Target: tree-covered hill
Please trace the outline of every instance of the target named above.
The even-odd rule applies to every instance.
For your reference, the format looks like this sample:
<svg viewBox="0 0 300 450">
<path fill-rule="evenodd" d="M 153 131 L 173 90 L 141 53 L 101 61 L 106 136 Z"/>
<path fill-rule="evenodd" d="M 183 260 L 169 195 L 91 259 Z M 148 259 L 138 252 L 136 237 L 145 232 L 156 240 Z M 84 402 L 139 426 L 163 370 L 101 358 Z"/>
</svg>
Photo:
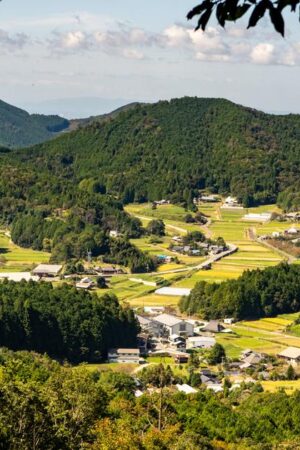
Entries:
<svg viewBox="0 0 300 450">
<path fill-rule="evenodd" d="M 69 121 L 58 116 L 50 116 L 34 114 L 31 115 L 23 110 L 10 105 L 0 100 L 0 146 L 5 146 L 13 148 L 20 147 L 24 147 L 40 143 L 50 139 L 59 132 L 69 127 Z"/>
<path fill-rule="evenodd" d="M 275 201 L 278 197 L 283 206 L 288 208 L 300 206 L 300 187 L 297 168 L 300 161 L 300 116 L 296 115 L 278 116 L 267 114 L 220 99 L 181 98 L 170 101 L 163 101 L 150 105 L 139 105 L 119 114 L 113 119 L 101 123 L 95 122 L 86 127 L 30 149 L 17 152 L 14 156 L 26 163 L 42 168 L 46 166 L 61 176 L 71 171 L 76 180 L 91 178 L 98 180 L 105 186 L 107 191 L 115 194 L 124 202 L 150 200 L 167 197 L 176 201 L 184 200 L 189 203 L 194 191 L 199 188 L 206 188 L 223 193 L 231 192 L 239 197 L 245 204 Z"/>
<path fill-rule="evenodd" d="M 237 319 L 255 319 L 263 317 L 270 317 L 285 313 L 294 313 L 299 311 L 300 307 L 300 266 L 283 263 L 275 267 L 270 267 L 263 270 L 258 269 L 244 272 L 238 279 L 225 281 L 222 283 L 209 283 L 202 281 L 196 284 L 190 295 L 181 299 L 179 305 L 181 312 L 187 312 L 190 314 L 197 314 L 202 317 L 208 319 L 214 319 L 228 317 L 233 317 Z"/>
<path fill-rule="evenodd" d="M 27 282 L 16 283 L 5 280 L 0 286 L 0 347 L 6 347 L 15 350 L 33 350 L 60 359 L 78 363 L 82 361 L 93 362 L 98 362 L 106 358 L 108 349 L 123 346 L 135 347 L 139 327 L 131 310 L 121 308 L 116 297 L 107 295 L 100 298 L 87 292 L 79 291 L 65 284 L 54 289 L 51 283 L 43 283 Z"/>
</svg>

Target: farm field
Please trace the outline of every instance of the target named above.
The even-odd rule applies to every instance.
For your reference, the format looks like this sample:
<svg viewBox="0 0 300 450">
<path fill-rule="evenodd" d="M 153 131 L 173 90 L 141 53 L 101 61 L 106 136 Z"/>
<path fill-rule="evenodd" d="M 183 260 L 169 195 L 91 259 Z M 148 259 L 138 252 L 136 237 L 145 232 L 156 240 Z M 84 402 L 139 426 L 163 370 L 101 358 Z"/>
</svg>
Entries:
<svg viewBox="0 0 300 450">
<path fill-rule="evenodd" d="M 261 383 L 265 391 L 271 392 L 275 392 L 279 390 L 284 389 L 287 394 L 292 394 L 295 390 L 299 390 L 300 388 L 300 379 L 296 380 L 288 380 L 268 381 L 262 381 Z"/>
<path fill-rule="evenodd" d="M 153 211 L 151 203 L 148 204 L 133 204 L 126 206 L 127 212 L 140 218 L 145 225 L 155 218 L 164 220 L 166 227 L 167 236 L 163 238 L 161 243 L 152 245 L 147 238 L 133 240 L 134 244 L 153 255 L 165 254 L 175 256 L 168 249 L 172 236 L 183 234 L 196 229 L 201 231 L 212 238 L 223 237 L 226 242 L 239 246 L 237 252 L 213 264 L 212 269 L 207 271 L 199 270 L 188 270 L 192 267 L 202 262 L 204 258 L 196 258 L 188 256 L 178 255 L 179 264 L 166 264 L 159 267 L 158 272 L 170 271 L 186 267 L 187 275 L 173 281 L 172 286 L 176 287 L 193 288 L 198 281 L 219 282 L 239 277 L 246 270 L 261 269 L 279 264 L 284 258 L 278 252 L 274 251 L 251 239 L 250 229 L 254 230 L 258 235 L 277 230 L 278 226 L 285 229 L 287 225 L 276 222 L 267 223 L 251 222 L 242 219 L 247 212 L 257 213 L 278 211 L 277 205 L 267 205 L 241 210 L 230 210 L 220 208 L 221 204 L 217 203 L 212 204 L 206 203 L 200 205 L 198 209 L 210 219 L 209 227 L 185 223 L 184 218 L 187 213 L 182 207 L 171 205 L 159 205 Z M 161 297 L 159 304 L 163 304 L 165 298 Z M 145 300 L 150 301 L 149 294 Z M 138 301 L 138 296 L 135 300 L 135 305 Z M 166 274 L 162 275 L 166 279 Z"/>
<path fill-rule="evenodd" d="M 41 263 L 49 261 L 50 253 L 35 251 L 31 249 L 26 249 L 19 247 L 11 242 L 10 238 L 3 233 L 0 233 L 0 272 L 20 272 L 29 270 L 33 267 L 31 266 Z"/>
<path fill-rule="evenodd" d="M 241 351 L 250 348 L 256 351 L 269 354 L 276 354 L 288 346 L 300 347 L 300 337 L 290 335 L 285 332 L 286 327 L 294 321 L 300 314 L 285 314 L 274 318 L 266 318 L 255 321 L 242 321 L 230 326 L 233 332 L 232 334 L 227 334 L 221 333 L 216 336 L 217 341 L 225 347 L 227 353 L 230 358 L 236 358 L 240 356 Z"/>
</svg>

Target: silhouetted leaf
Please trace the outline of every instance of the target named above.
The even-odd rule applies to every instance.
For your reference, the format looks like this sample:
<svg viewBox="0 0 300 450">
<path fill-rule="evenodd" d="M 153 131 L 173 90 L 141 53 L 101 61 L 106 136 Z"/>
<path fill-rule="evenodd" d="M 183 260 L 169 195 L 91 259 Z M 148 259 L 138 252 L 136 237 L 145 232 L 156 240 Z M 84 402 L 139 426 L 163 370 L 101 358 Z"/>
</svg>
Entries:
<svg viewBox="0 0 300 450">
<path fill-rule="evenodd" d="M 200 14 L 206 9 L 212 5 L 210 1 L 211 0 L 204 0 L 201 4 L 192 9 L 187 15 L 187 19 L 190 20 L 195 16 Z"/>
<path fill-rule="evenodd" d="M 216 10 L 216 16 L 219 24 L 224 28 L 225 24 L 226 17 L 227 13 L 226 9 L 223 3 L 219 3 Z"/>
<path fill-rule="evenodd" d="M 266 11 L 266 10 L 269 6 L 269 1 L 267 0 L 262 0 L 261 2 L 257 4 L 252 13 L 249 20 L 248 27 L 246 28 L 255 27 L 258 22 L 264 15 Z"/>
<path fill-rule="evenodd" d="M 252 5 L 248 4 L 244 3 L 246 4 L 237 7 L 235 19 L 236 20 L 240 18 L 248 11 L 251 6 Z"/>
<path fill-rule="evenodd" d="M 203 13 L 198 22 L 198 24 L 195 30 L 197 31 L 198 30 L 201 28 L 204 31 L 211 15 L 212 11 L 212 7 L 210 5 L 209 9 L 208 9 Z"/>
<path fill-rule="evenodd" d="M 270 17 L 276 31 L 279 32 L 283 37 L 284 35 L 284 21 L 281 12 L 276 8 L 272 5 L 269 11 Z"/>
</svg>

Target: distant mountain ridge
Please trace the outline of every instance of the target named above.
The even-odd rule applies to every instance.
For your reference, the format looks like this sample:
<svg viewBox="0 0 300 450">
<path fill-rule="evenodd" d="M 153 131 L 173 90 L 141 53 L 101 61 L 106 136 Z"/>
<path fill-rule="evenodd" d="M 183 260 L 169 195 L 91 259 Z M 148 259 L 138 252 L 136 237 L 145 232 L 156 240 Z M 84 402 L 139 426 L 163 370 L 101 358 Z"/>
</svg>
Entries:
<svg viewBox="0 0 300 450">
<path fill-rule="evenodd" d="M 27 147 L 47 141 L 52 139 L 62 132 L 72 131 L 80 127 L 88 125 L 94 121 L 101 122 L 115 117 L 120 113 L 137 105 L 137 103 L 132 103 L 121 107 L 109 113 L 104 114 L 83 119 L 77 119 L 69 120 L 57 115 L 31 114 L 20 108 L 11 105 L 5 102 L 0 100 L 0 147 L 13 148 L 22 148 Z"/>
<path fill-rule="evenodd" d="M 23 110 L 0 100 L 0 146 L 9 147 L 9 148 L 24 147 L 40 143 L 50 139 L 69 127 L 69 122 L 67 119 L 57 116 L 50 116 L 34 114 L 30 114 Z"/>
</svg>

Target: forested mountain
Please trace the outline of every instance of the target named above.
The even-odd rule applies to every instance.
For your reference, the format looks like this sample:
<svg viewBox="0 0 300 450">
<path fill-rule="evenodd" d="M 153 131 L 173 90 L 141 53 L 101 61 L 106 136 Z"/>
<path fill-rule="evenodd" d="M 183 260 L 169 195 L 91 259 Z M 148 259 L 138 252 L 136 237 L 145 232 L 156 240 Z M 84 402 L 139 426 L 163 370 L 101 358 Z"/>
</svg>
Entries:
<svg viewBox="0 0 300 450">
<path fill-rule="evenodd" d="M 226 100 L 216 99 L 183 98 L 149 105 L 138 105 L 118 115 L 113 119 L 99 123 L 95 122 L 73 133 L 64 135 L 53 141 L 39 145 L 31 149 L 17 152 L 14 156 L 27 164 L 42 168 L 46 167 L 60 176 L 73 177 L 78 181 L 92 178 L 104 185 L 107 191 L 118 196 L 123 202 L 151 200 L 167 197 L 173 200 L 190 202 L 195 189 L 206 188 L 223 193 L 231 193 L 238 196 L 245 204 L 271 202 L 278 198 L 285 207 L 300 206 L 300 186 L 297 167 L 300 162 L 300 115 L 275 116 L 237 105 Z"/>
<path fill-rule="evenodd" d="M 10 105 L 0 100 L 0 146 L 4 146 L 12 148 L 30 146 L 53 138 L 57 133 L 68 128 L 70 124 L 68 120 L 58 116 L 50 116 L 34 114 L 31 115 L 23 110 Z"/>
<path fill-rule="evenodd" d="M 53 261 L 65 261 L 71 258 L 82 258 L 90 248 L 95 256 L 104 255 L 107 261 L 128 265 L 135 272 L 154 269 L 154 262 L 131 245 L 127 238 L 140 236 L 143 230 L 139 221 L 128 216 L 123 209 L 123 204 L 133 201 L 155 200 L 166 197 L 175 202 L 183 202 L 189 208 L 198 189 L 207 188 L 215 192 L 225 193 L 230 192 L 240 198 L 245 204 L 270 202 L 277 200 L 286 209 L 300 208 L 300 181 L 298 175 L 298 166 L 300 162 L 300 115 L 272 116 L 219 99 L 182 98 L 155 104 L 130 105 L 71 133 L 65 133 L 53 140 L 30 148 L 7 151 L 6 147 L 0 150 L 0 221 L 11 226 L 13 240 L 22 246 L 51 251 Z M 126 238 L 114 243 L 108 236 L 110 230 L 119 230 Z M 47 120 L 40 117 L 40 123 Z"/>
</svg>

